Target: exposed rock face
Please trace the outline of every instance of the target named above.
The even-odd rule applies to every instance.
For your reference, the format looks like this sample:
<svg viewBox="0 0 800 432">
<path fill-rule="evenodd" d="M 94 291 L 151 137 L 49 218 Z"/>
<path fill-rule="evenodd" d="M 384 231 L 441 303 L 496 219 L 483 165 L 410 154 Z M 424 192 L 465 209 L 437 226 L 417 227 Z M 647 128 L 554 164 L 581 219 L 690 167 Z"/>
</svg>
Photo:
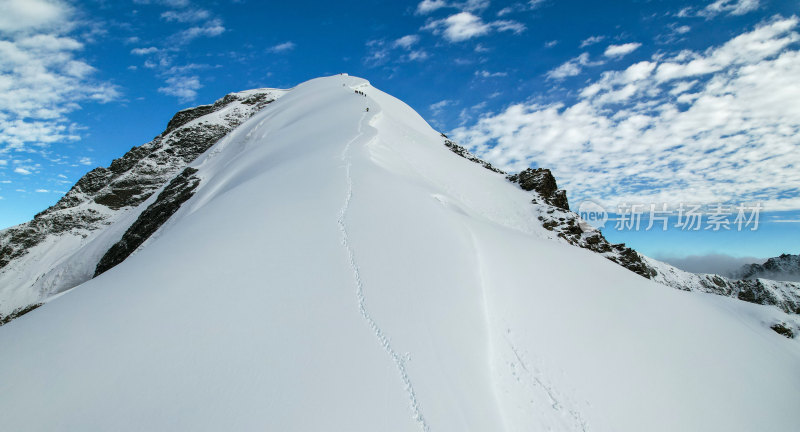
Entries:
<svg viewBox="0 0 800 432">
<path fill-rule="evenodd" d="M 624 243 L 614 244 L 607 241 L 600 231 L 581 221 L 578 215 L 572 212 L 563 210 L 545 201 L 544 203 L 553 206 L 538 218 L 544 227 L 554 232 L 569 244 L 591 250 L 602 255 L 608 259 L 648 279 L 655 275 L 655 270 L 648 266 L 636 251 L 628 247 Z"/>
<path fill-rule="evenodd" d="M 149 143 L 132 149 L 122 157 L 113 161 L 108 168 L 97 168 L 86 175 L 54 206 L 42 213 L 74 207 L 88 199 L 114 210 L 139 205 L 148 198 L 182 167 L 191 162 L 229 132 L 267 104 L 274 100 L 274 96 L 269 92 L 244 95 L 230 94 L 211 105 L 206 105 L 181 111 L 171 119 L 165 131 Z M 223 115 L 221 119 L 211 119 L 206 123 L 188 124 L 191 122 L 219 111 L 237 101 L 243 107 L 236 107 Z"/>
<path fill-rule="evenodd" d="M 32 286 L 51 269 L 36 255 L 24 263 L 16 264 L 39 245 L 49 241 L 57 244 L 64 235 L 91 241 L 104 228 L 116 223 L 161 189 L 190 163 L 228 133 L 284 93 L 284 90 L 258 89 L 226 95 L 214 103 L 180 111 L 170 120 L 165 131 L 148 143 L 134 148 L 105 168 L 96 168 L 85 175 L 53 206 L 36 215 L 32 221 L 0 231 L 0 313 L 9 316 L 12 311 L 35 303 L 84 281 L 71 277 L 67 287 L 56 280 L 44 290 Z M 48 254 L 51 266 L 67 257 Z M 34 274 L 30 269 L 32 261 L 42 267 L 42 273 Z M 97 262 L 89 264 L 93 271 Z M 44 256 L 48 251 L 36 251 Z M 76 253 L 72 249 L 62 254 Z M 90 270 L 86 277 L 92 277 Z"/>
<path fill-rule="evenodd" d="M 30 222 L 0 231 L 0 269 L 4 268 L 12 261 L 26 254 L 28 250 L 41 242 L 49 235 L 56 235 L 71 231 L 81 232 L 82 230 L 99 228 L 108 215 L 91 208 L 80 212 L 68 213 L 57 213 L 39 214 Z"/>
<path fill-rule="evenodd" d="M 535 192 L 534 203 L 551 207 L 539 219 L 546 229 L 556 232 L 558 236 L 570 244 L 597 252 L 614 262 L 646 278 L 653 276 L 654 270 L 645 264 L 637 252 L 623 244 L 610 244 L 601 233 L 587 224 L 581 222 L 577 214 L 570 211 L 565 189 L 559 189 L 556 181 L 550 170 L 541 168 L 533 169 L 529 168 L 519 173 L 507 176 L 508 181 L 518 184 L 523 190 Z"/>
<path fill-rule="evenodd" d="M 24 315 L 40 307 L 44 303 L 35 303 L 37 304 L 32 304 L 24 307 L 18 308 L 13 311 L 9 314 L 4 316 L 5 315 L 0 314 L 0 326 L 6 324 L 12 320 Z"/>
<path fill-rule="evenodd" d="M 770 258 L 763 264 L 749 264 L 744 266 L 737 272 L 733 274 L 733 277 L 741 279 L 756 279 L 760 278 L 781 281 L 791 281 L 800 282 L 800 255 L 783 254 L 778 257 Z"/>
<path fill-rule="evenodd" d="M 543 198 L 545 202 L 562 210 L 569 211 L 569 207 L 567 198 L 566 191 L 558 189 L 555 179 L 549 169 L 538 168 L 534 169 L 529 168 L 521 172 L 507 177 L 509 181 L 519 184 L 522 189 L 528 191 L 535 191 Z"/>
<path fill-rule="evenodd" d="M 122 262 L 140 246 L 178 210 L 182 204 L 192 196 L 200 181 L 195 175 L 196 169 L 188 167 L 170 182 L 168 186 L 159 194 L 157 200 L 146 209 L 124 234 L 121 240 L 112 246 L 99 262 L 95 271 L 95 276 L 99 275 Z"/>
<path fill-rule="evenodd" d="M 650 278 L 655 274 L 655 270 L 648 266 L 637 252 L 623 244 L 610 244 L 600 232 L 587 224 L 581 222 L 577 214 L 570 211 L 567 198 L 566 191 L 559 189 L 554 177 L 549 169 L 533 169 L 529 168 L 517 174 L 506 176 L 507 180 L 518 185 L 524 190 L 533 192 L 532 203 L 542 206 L 545 210 L 539 218 L 544 228 L 554 232 L 560 238 L 572 245 L 588 249 L 601 254 L 612 261 L 646 278 Z M 443 133 L 444 145 L 456 154 L 489 170 L 502 174 L 506 173 L 477 157 L 461 146 L 448 139 Z"/>
<path fill-rule="evenodd" d="M 491 171 L 502 174 L 506 174 L 505 172 L 491 165 L 491 164 L 476 157 L 463 147 L 458 145 L 452 141 L 448 139 L 446 135 L 442 134 L 445 139 L 444 143 L 451 151 L 460 156 L 470 161 L 478 164 Z"/>
<path fill-rule="evenodd" d="M 744 301 L 760 304 L 773 305 L 789 313 L 800 314 L 800 283 L 794 282 L 767 280 L 769 279 L 737 280 L 713 274 L 696 274 L 683 271 L 653 259 L 645 257 L 645 262 L 657 272 L 652 279 L 660 283 L 679 289 L 691 291 L 699 291 L 737 298 Z"/>
<path fill-rule="evenodd" d="M 793 330 L 785 323 L 775 323 L 770 328 L 777 333 L 791 339 L 795 337 Z"/>
</svg>

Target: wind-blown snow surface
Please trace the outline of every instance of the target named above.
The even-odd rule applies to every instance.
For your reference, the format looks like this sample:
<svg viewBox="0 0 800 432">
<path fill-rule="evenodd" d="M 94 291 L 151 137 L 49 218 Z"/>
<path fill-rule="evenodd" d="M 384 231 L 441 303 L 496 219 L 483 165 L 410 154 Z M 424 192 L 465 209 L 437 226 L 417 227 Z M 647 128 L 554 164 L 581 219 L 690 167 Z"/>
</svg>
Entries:
<svg viewBox="0 0 800 432">
<path fill-rule="evenodd" d="M 501 176 L 451 154 L 434 131 L 409 107 L 357 78 L 340 75 L 303 83 L 256 115 L 192 163 L 203 180 L 196 193 L 138 253 L 110 271 L 0 329 L 0 416 L 4 430 L 44 430 L 505 431 L 711 431 L 792 430 L 800 419 L 800 352 L 797 341 L 782 337 L 760 324 L 784 315 L 776 309 L 706 294 L 683 292 L 652 283 L 594 253 L 545 239 L 529 194 L 511 186 Z"/>
</svg>

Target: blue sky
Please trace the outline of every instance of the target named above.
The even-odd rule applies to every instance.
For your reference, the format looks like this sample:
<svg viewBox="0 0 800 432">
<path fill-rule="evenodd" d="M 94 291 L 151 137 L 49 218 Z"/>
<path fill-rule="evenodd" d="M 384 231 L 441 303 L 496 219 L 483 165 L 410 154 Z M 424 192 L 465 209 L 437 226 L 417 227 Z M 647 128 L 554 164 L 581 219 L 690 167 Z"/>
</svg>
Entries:
<svg viewBox="0 0 800 432">
<path fill-rule="evenodd" d="M 407 102 L 436 127 L 505 169 L 517 171 L 529 166 L 551 168 L 575 207 L 589 199 L 612 211 L 622 203 L 762 203 L 761 226 L 755 233 L 670 230 L 666 233 L 605 230 L 612 241 L 625 241 L 649 255 L 676 256 L 717 253 L 761 257 L 800 252 L 800 101 L 800 0 L 614 1 L 540 0 L 526 1 L 297 1 L 293 2 L 165 0 L 0 0 L 0 228 L 23 222 L 58 199 L 84 173 L 155 137 L 178 109 L 211 102 L 229 92 L 258 87 L 288 87 L 317 76 L 346 72 L 369 79 L 375 86 Z"/>
</svg>

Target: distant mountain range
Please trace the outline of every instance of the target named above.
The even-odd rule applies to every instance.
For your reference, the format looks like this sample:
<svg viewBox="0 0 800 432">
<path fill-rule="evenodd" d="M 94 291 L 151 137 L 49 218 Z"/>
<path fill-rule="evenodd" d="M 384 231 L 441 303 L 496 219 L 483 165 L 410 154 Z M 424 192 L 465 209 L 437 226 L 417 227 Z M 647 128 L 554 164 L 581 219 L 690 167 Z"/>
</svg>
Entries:
<svg viewBox="0 0 800 432">
<path fill-rule="evenodd" d="M 756 279 L 769 279 L 777 281 L 787 281 L 800 282 L 800 255 L 783 254 L 777 257 L 770 258 L 762 264 L 751 264 L 745 265 L 730 275 L 734 278 L 751 280 Z"/>
</svg>

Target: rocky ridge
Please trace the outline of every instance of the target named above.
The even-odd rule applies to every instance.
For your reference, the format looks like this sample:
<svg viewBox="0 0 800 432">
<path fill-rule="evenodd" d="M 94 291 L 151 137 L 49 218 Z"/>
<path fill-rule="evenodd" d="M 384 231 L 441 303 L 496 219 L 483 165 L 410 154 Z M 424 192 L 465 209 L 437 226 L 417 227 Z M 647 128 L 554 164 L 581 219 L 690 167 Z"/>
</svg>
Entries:
<svg viewBox="0 0 800 432">
<path fill-rule="evenodd" d="M 734 279 L 714 274 L 696 274 L 683 271 L 662 262 L 643 256 L 645 263 L 654 270 L 656 274 L 651 278 L 655 281 L 674 288 L 689 291 L 700 291 L 735 298 L 757 304 L 774 305 L 788 313 L 800 314 L 800 283 L 757 278 L 758 279 Z"/>
<path fill-rule="evenodd" d="M 655 270 L 646 265 L 639 254 L 624 244 L 612 244 L 606 240 L 602 233 L 580 219 L 576 213 L 570 211 L 566 191 L 558 188 L 556 180 L 549 169 L 539 168 L 535 169 L 529 168 L 519 173 L 505 176 L 507 180 L 518 185 L 521 189 L 532 192 L 532 203 L 541 209 L 539 220 L 546 229 L 553 232 L 556 237 L 572 245 L 591 250 L 624 267 L 646 278 L 650 278 L 655 274 Z M 465 148 L 448 139 L 446 135 L 442 134 L 445 146 L 458 155 L 494 172 L 508 174 L 471 153 Z"/>
<path fill-rule="evenodd" d="M 800 255 L 783 254 L 778 257 L 769 258 L 764 264 L 749 264 L 744 266 L 732 275 L 735 278 L 748 280 L 761 278 L 782 281 L 787 281 L 800 282 Z"/>
<path fill-rule="evenodd" d="M 800 314 L 800 283 L 753 278 L 733 279 L 718 275 L 689 273 L 640 254 L 623 243 L 612 245 L 601 232 L 582 220 L 579 215 L 570 210 L 565 190 L 559 189 L 551 170 L 542 168 L 529 168 L 519 173 L 506 176 L 507 180 L 532 193 L 532 203 L 541 209 L 539 219 L 544 227 L 566 243 L 593 251 L 643 277 L 673 288 L 688 291 L 697 291 L 735 298 L 753 303 L 775 306 L 788 313 Z M 506 174 L 450 140 L 443 134 L 445 145 L 458 155 L 495 172 Z M 777 259 L 773 259 L 762 267 L 769 270 L 794 268 L 795 262 L 800 260 L 800 256 L 783 255 Z M 756 274 L 762 268 L 753 265 L 747 275 Z M 777 329 L 784 324 L 775 323 Z"/>
<path fill-rule="evenodd" d="M 139 207 L 160 190 L 189 164 L 215 143 L 268 104 L 284 94 L 285 90 L 257 89 L 227 95 L 213 103 L 183 110 L 174 115 L 163 132 L 146 144 L 135 147 L 106 167 L 95 168 L 84 176 L 54 205 L 36 215 L 32 221 L 0 231 L 0 320 L 40 302 L 52 295 L 73 287 L 94 276 L 96 263 L 86 263 L 70 257 L 81 247 L 91 242 L 100 232 L 116 223 L 131 223 L 125 215 L 143 211 Z M 66 243 L 67 236 L 74 247 L 66 247 L 53 256 L 53 245 Z M 38 271 L 32 271 L 35 262 Z"/>
</svg>

